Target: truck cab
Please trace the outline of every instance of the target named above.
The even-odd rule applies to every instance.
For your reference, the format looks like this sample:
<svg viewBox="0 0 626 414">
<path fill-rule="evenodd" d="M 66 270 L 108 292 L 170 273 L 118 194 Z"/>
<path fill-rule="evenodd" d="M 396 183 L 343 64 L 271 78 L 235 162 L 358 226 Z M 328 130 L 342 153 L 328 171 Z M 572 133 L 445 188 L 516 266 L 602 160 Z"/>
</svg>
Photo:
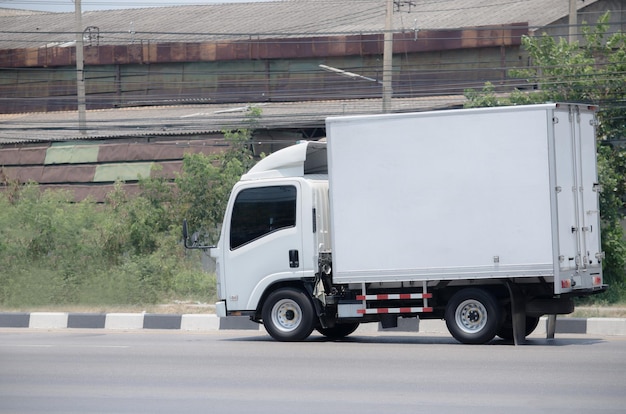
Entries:
<svg viewBox="0 0 626 414">
<path fill-rule="evenodd" d="M 318 249 L 330 248 L 328 228 L 319 218 L 328 207 L 328 186 L 326 164 L 326 147 L 324 143 L 304 142 L 270 155 L 256 164 L 233 188 L 224 219 L 221 235 L 217 246 L 209 252 L 217 264 L 219 302 L 216 309 L 219 316 L 234 315 L 248 315 L 255 319 L 261 319 L 258 309 L 264 295 L 279 286 L 301 285 L 301 280 L 312 279 L 317 271 Z"/>
</svg>

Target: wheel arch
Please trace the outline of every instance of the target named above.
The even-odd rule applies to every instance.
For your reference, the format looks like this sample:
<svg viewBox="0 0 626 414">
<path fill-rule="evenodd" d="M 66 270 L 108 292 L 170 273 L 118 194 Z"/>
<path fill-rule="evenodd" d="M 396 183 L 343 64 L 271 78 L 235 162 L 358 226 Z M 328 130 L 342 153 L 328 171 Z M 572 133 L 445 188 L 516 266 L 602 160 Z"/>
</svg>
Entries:
<svg viewBox="0 0 626 414">
<path fill-rule="evenodd" d="M 466 289 L 471 288 L 482 289 L 493 295 L 498 301 L 504 304 L 510 301 L 510 295 L 505 280 L 494 283 L 487 283 L 481 284 L 473 283 L 461 284 L 452 286 L 448 286 L 442 289 L 435 289 L 435 295 L 437 298 L 437 304 L 446 307 L 451 298 L 460 291 Z"/>
<path fill-rule="evenodd" d="M 309 289 L 306 288 L 307 282 L 301 279 L 295 279 L 291 280 L 287 280 L 277 281 L 268 285 L 259 295 L 256 304 L 253 320 L 259 323 L 262 319 L 262 310 L 266 300 L 271 294 L 277 290 L 284 288 L 292 288 L 301 290 L 312 300 L 312 298 Z"/>
</svg>

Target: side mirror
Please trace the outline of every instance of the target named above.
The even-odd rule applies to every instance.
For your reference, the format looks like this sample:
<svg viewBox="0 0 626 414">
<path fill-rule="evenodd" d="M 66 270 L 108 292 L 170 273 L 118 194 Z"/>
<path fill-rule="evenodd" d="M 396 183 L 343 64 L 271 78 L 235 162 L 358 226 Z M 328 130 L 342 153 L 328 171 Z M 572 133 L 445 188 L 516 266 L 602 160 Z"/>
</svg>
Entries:
<svg viewBox="0 0 626 414">
<path fill-rule="evenodd" d="M 182 233 L 183 237 L 184 247 L 188 249 L 197 249 L 206 250 L 211 249 L 217 246 L 202 245 L 198 244 L 199 242 L 199 233 L 194 233 L 192 236 L 191 244 L 189 244 L 189 236 L 187 220 L 183 219 L 182 229 Z"/>
</svg>

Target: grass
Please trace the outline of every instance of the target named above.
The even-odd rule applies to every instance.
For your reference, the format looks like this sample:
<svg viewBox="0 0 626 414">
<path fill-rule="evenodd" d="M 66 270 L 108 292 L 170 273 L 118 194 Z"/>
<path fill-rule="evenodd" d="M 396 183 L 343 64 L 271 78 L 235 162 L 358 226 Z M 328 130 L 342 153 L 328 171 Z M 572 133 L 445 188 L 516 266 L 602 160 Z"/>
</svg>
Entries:
<svg viewBox="0 0 626 414">
<path fill-rule="evenodd" d="M 601 306 L 576 306 L 575 311 L 571 314 L 567 317 L 584 318 L 626 318 L 626 304 L 622 303 L 622 304 L 611 305 Z"/>
<path fill-rule="evenodd" d="M 215 313 L 215 308 L 213 304 L 204 303 L 189 301 L 172 301 L 174 302 L 163 304 L 129 305 L 56 305 L 25 307 L 0 307 L 0 312 L 14 313 L 17 312 L 57 312 L 80 313 L 139 313 L 162 314 L 210 314 Z"/>
</svg>

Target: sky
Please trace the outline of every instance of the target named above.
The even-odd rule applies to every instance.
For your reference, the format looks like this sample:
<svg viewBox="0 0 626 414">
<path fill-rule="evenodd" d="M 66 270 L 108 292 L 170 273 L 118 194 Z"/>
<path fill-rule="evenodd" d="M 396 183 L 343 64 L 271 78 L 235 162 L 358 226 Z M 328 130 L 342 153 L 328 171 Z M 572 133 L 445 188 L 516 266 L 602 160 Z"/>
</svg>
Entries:
<svg viewBox="0 0 626 414">
<path fill-rule="evenodd" d="M 82 11 L 148 7 L 153 6 L 173 6 L 178 5 L 201 4 L 230 3 L 248 2 L 269 1 L 267 0 L 81 0 L 81 7 Z M 0 0 L 0 8 L 8 8 L 60 12 L 75 12 L 75 4 L 73 0 Z"/>
</svg>

